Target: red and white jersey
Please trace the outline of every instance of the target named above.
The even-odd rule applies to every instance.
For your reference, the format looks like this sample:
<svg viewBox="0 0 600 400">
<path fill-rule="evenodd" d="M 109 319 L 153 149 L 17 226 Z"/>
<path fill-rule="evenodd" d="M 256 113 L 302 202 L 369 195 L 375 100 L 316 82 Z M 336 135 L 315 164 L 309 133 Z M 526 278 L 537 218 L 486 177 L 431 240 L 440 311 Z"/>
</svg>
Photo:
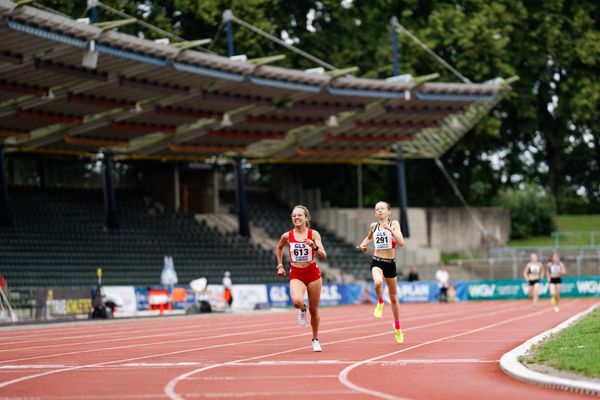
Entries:
<svg viewBox="0 0 600 400">
<path fill-rule="evenodd" d="M 289 256 L 292 263 L 305 262 L 314 261 L 314 253 L 312 247 L 308 246 L 305 242 L 297 242 L 294 236 L 294 231 L 293 229 L 289 231 Z M 312 240 L 312 229 L 308 228 L 307 239 Z"/>
</svg>

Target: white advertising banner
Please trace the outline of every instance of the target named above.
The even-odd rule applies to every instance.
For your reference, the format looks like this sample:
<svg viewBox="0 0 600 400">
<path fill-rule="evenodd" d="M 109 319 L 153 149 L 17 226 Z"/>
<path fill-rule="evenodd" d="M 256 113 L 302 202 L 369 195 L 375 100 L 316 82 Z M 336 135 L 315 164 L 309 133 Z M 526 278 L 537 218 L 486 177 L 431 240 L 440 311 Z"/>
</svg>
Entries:
<svg viewBox="0 0 600 400">
<path fill-rule="evenodd" d="M 107 299 L 117 304 L 116 314 L 120 316 L 129 315 L 135 315 L 137 312 L 137 303 L 135 289 L 133 286 L 103 286 L 102 291 L 107 297 Z"/>
</svg>

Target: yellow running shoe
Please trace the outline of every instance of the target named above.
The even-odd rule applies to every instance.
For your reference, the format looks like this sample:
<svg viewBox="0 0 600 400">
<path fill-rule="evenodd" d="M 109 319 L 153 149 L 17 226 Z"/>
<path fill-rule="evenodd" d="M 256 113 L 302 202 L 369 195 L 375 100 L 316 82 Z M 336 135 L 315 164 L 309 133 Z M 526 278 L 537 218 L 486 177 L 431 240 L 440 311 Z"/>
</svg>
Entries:
<svg viewBox="0 0 600 400">
<path fill-rule="evenodd" d="M 383 309 L 384 303 L 378 303 L 373 312 L 374 317 L 377 318 L 381 318 L 383 313 Z"/>
<path fill-rule="evenodd" d="M 555 297 L 551 297 L 550 301 L 552 305 L 555 305 L 556 304 L 556 300 Z"/>
<path fill-rule="evenodd" d="M 398 344 L 402 344 L 404 341 L 404 335 L 401 329 L 395 329 L 395 339 Z"/>
<path fill-rule="evenodd" d="M 554 312 L 559 312 L 560 311 L 558 306 L 554 306 Z"/>
</svg>

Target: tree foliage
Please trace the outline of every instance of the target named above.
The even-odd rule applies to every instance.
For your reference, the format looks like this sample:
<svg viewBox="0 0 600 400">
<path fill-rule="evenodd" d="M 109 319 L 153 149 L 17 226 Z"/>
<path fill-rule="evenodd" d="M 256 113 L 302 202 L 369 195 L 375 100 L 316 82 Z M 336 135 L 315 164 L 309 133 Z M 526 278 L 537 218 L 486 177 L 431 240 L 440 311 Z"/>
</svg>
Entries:
<svg viewBox="0 0 600 400">
<path fill-rule="evenodd" d="M 517 239 L 524 238 L 536 235 L 547 235 L 555 229 L 554 217 L 556 213 L 556 207 L 553 197 L 542 188 L 537 185 L 527 183 L 520 190 L 508 189 L 504 189 L 500 191 L 495 205 L 509 209 L 511 212 L 511 237 Z"/>
</svg>

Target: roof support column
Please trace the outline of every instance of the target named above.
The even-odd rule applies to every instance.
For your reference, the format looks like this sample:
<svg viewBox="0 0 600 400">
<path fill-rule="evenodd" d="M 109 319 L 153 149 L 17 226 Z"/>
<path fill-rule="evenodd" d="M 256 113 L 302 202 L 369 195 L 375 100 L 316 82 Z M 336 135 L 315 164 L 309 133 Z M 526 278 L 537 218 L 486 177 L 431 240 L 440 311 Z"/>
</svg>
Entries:
<svg viewBox="0 0 600 400">
<path fill-rule="evenodd" d="M 97 11 L 96 7 L 98 2 L 97 0 L 88 0 L 87 3 L 87 7 L 89 8 L 90 12 L 90 18 L 92 23 L 97 23 L 98 21 Z"/>
<path fill-rule="evenodd" d="M 236 199 L 238 211 L 239 235 L 249 238 L 251 236 L 249 222 L 244 182 L 244 172 L 242 163 L 243 159 L 241 155 L 237 155 L 235 158 L 235 166 L 236 188 Z"/>
<path fill-rule="evenodd" d="M 112 177 L 113 165 L 112 152 L 108 151 L 103 152 L 103 157 L 102 161 L 104 165 L 104 191 L 107 222 L 107 228 L 110 230 L 115 230 L 119 228 L 116 199 Z"/>
<path fill-rule="evenodd" d="M 232 57 L 234 54 L 233 32 L 232 17 L 233 15 L 231 10 L 228 9 L 223 12 L 223 20 L 225 24 L 227 39 L 227 53 L 228 57 Z"/>
<path fill-rule="evenodd" d="M 363 207 L 363 167 L 361 162 L 357 166 L 357 207 L 360 209 L 364 208 Z"/>
<path fill-rule="evenodd" d="M 398 20 L 396 16 L 391 17 L 392 42 L 393 76 L 399 76 L 399 69 L 398 38 Z"/>
<path fill-rule="evenodd" d="M 397 178 L 398 184 L 397 186 L 400 212 L 399 217 L 400 226 L 403 236 L 406 238 L 410 237 L 408 221 L 407 216 L 407 194 L 406 187 L 405 166 L 405 162 L 402 150 L 398 147 L 398 156 L 396 160 L 397 172 Z"/>
<path fill-rule="evenodd" d="M 6 178 L 5 169 L 4 144 L 3 142 L 0 142 L 0 226 L 7 227 L 13 226 L 13 217 L 12 210 L 9 203 L 8 198 L 7 182 Z"/>
</svg>

